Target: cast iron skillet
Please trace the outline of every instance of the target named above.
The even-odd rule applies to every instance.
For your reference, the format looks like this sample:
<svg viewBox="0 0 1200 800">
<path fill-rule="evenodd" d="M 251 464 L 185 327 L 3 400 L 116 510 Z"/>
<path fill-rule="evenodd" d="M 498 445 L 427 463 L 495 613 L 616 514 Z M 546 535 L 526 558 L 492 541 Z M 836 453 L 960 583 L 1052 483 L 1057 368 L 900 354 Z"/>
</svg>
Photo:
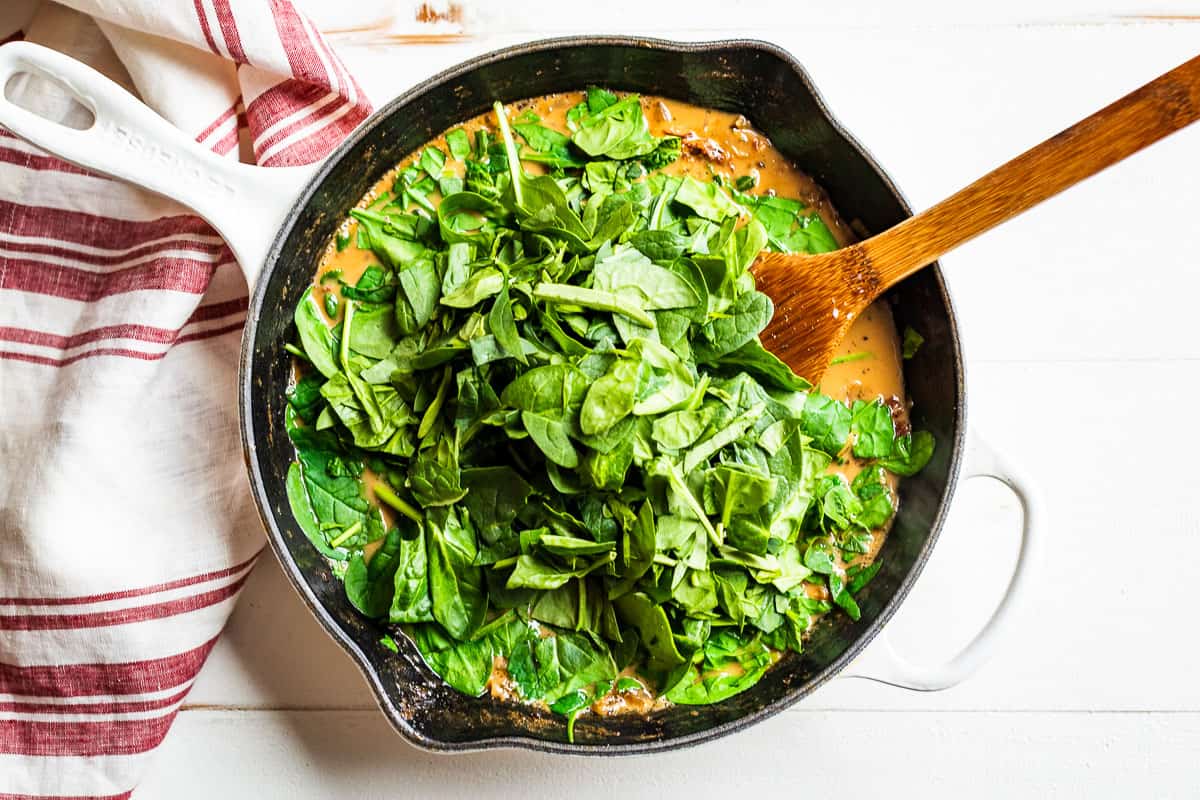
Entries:
<svg viewBox="0 0 1200 800">
<path fill-rule="evenodd" d="M 426 81 L 380 109 L 316 169 L 256 169 L 216 159 L 96 72 L 54 52 L 21 42 L 0 47 L 0 87 L 19 72 L 37 72 L 64 85 L 95 113 L 96 123 L 85 132 L 62 128 L 0 99 L 0 124 L 68 160 L 145 186 L 189 205 L 213 223 L 232 246 L 253 287 L 241 356 L 240 401 L 243 440 L 252 489 L 273 548 L 290 579 L 318 621 L 361 667 L 389 720 L 408 741 L 433 750 L 462 750 L 511 745 L 567 753 L 635 753 L 675 748 L 731 733 L 789 707 L 839 672 L 870 642 L 904 599 L 934 546 L 959 472 L 965 439 L 963 365 L 952 304 L 937 265 L 925 269 L 889 293 L 898 325 L 915 327 L 927 340 L 918 357 L 904 364 L 916 427 L 932 431 L 939 445 L 929 467 L 901 485 L 899 512 L 881 555 L 884 567 L 859 598 L 861 621 L 834 612 L 818 624 L 802 656 L 788 655 L 752 689 L 717 705 L 671 708 L 644 716 L 582 717 L 575 727 L 575 743 L 567 744 L 562 719 L 532 708 L 464 696 L 446 686 L 425 666 L 409 639 L 397 634 L 398 656 L 379 643 L 385 628 L 356 614 L 329 568 L 291 517 L 284 480 L 294 454 L 282 424 L 291 360 L 281 346 L 294 338 L 292 313 L 336 227 L 367 190 L 400 159 L 448 127 L 487 110 L 495 99 L 509 101 L 597 84 L 677 99 L 745 115 L 805 172 L 823 185 L 844 217 L 879 232 L 911 214 L 899 191 L 867 153 L 831 116 L 802 68 L 787 52 L 760 41 L 729 41 L 688 44 L 637 38 L 582 37 L 533 42 L 478 57 Z M 977 666 L 1026 574 L 1031 514 L 1027 496 L 1014 486 L 1026 509 L 1023 559 L 991 624 L 958 659 L 930 671 L 894 660 L 879 679 L 910 688 L 935 689 L 955 683 Z M 1012 481 L 994 461 L 981 471 Z"/>
</svg>

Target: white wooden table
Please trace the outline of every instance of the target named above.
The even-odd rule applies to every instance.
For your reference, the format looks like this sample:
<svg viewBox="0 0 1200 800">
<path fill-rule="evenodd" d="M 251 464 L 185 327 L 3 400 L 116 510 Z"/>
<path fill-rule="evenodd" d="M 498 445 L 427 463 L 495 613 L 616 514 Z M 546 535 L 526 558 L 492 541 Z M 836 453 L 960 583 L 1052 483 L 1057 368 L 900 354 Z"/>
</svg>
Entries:
<svg viewBox="0 0 1200 800">
<path fill-rule="evenodd" d="M 390 732 L 356 669 L 311 619 L 267 554 L 139 792 L 140 798 L 519 797 L 682 797 L 773 789 L 815 798 L 849 790 L 852 795 L 996 796 L 1183 797 L 1200 795 L 1200 690 L 1193 582 L 1200 571 L 1200 423 L 1200 352 L 1195 298 L 1200 286 L 1200 126 L 1188 130 L 944 259 L 966 341 L 971 423 L 1027 470 L 1043 491 L 1050 516 L 1046 562 L 1028 615 L 1003 652 L 970 682 L 941 694 L 914 694 L 857 680 L 836 680 L 802 704 L 744 733 L 686 751 L 619 761 L 556 757 L 515 751 L 444 757 L 418 751 Z M 333 39 L 377 103 L 459 60 L 511 42 L 564 33 L 625 32 L 698 40 L 751 35 L 788 47 L 808 68 L 837 116 L 870 148 L 919 209 L 1003 160 L 1200 50 L 1200 5 L 1167 0 L 1146 5 L 1059 0 L 1018 0 L 991 11 L 951 2 L 740 3 L 675 3 L 616 0 L 572 11 L 568 1 L 529 0 L 466 13 L 469 38 L 432 45 L 381 46 L 341 33 Z M 935 557 L 891 629 L 901 648 L 915 660 L 944 658 L 967 640 L 995 604 L 1014 558 L 1019 514 L 1011 495 L 985 480 L 964 485 Z M 338 27 L 337 4 L 309 1 L 323 29 Z"/>
</svg>

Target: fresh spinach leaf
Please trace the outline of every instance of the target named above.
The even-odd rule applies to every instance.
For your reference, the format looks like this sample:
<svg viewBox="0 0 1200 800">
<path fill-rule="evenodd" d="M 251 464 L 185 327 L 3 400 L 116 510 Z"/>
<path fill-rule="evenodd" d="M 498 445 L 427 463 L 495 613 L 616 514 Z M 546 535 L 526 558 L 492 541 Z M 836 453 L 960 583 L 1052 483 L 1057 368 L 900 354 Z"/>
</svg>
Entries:
<svg viewBox="0 0 1200 800">
<path fill-rule="evenodd" d="M 812 440 L 812 446 L 836 457 L 843 449 L 850 433 L 852 417 L 850 410 L 845 404 L 827 396 L 812 392 L 806 399 L 801 424 L 802 431 Z"/>
<path fill-rule="evenodd" d="M 889 456 L 880 460 L 880 464 L 891 472 L 900 476 L 909 477 L 923 469 L 932 457 L 935 446 L 934 436 L 926 431 L 918 431 L 895 440 L 895 448 Z"/>
<path fill-rule="evenodd" d="M 456 641 L 437 629 L 437 625 L 425 624 L 417 627 L 412 636 L 425 661 L 445 682 L 457 690 L 469 696 L 479 696 L 484 690 L 493 668 L 493 646 L 490 640 L 478 640 Z"/>
<path fill-rule="evenodd" d="M 434 446 L 421 450 L 411 464 L 408 483 L 414 497 L 422 507 L 447 506 L 456 503 L 466 495 L 467 490 L 462 487 L 457 448 L 453 441 L 443 438 Z"/>
<path fill-rule="evenodd" d="M 471 147 L 468 135 L 462 128 L 458 128 L 449 132 L 446 136 L 446 142 L 452 158 L 459 161 L 463 161 L 471 153 Z"/>
<path fill-rule="evenodd" d="M 892 452 L 895 435 L 895 429 L 890 408 L 880 400 L 868 401 L 858 400 L 852 405 L 850 428 L 855 437 L 852 450 L 856 457 L 867 459 L 888 457 Z"/>
<path fill-rule="evenodd" d="M 700 217 L 718 223 L 729 217 L 737 217 L 741 211 L 741 207 L 717 184 L 713 182 L 703 183 L 690 176 L 685 176 L 674 196 L 674 201 L 689 208 Z"/>
<path fill-rule="evenodd" d="M 481 568 L 474 565 L 477 548 L 474 531 L 460 520 L 454 510 L 436 509 L 441 512 L 427 516 L 426 546 L 429 569 L 429 579 L 434 617 L 450 635 L 460 640 L 468 639 L 483 623 L 487 605 L 487 597 Z"/>
<path fill-rule="evenodd" d="M 656 671 L 667 672 L 685 662 L 675 644 L 669 621 L 662 607 L 655 604 L 644 593 L 630 593 L 617 598 L 613 601 L 618 617 L 637 630 L 642 644 L 647 652 L 647 668 Z"/>
<path fill-rule="evenodd" d="M 904 360 L 910 360 L 916 355 L 921 346 L 925 341 L 923 336 L 910 326 L 906 326 L 903 332 L 902 345 L 902 356 Z"/>
<path fill-rule="evenodd" d="M 711 362 L 736 351 L 755 339 L 771 319 L 773 306 L 769 298 L 760 292 L 750 291 L 738 296 L 729 310 L 721 316 L 707 323 L 701 330 L 701 335 L 693 344 L 693 351 L 698 361 Z"/>
<path fill-rule="evenodd" d="M 397 553 L 392 601 L 388 614 L 389 621 L 393 623 L 416 623 L 433 621 L 432 604 L 429 588 L 429 575 L 425 536 L 419 527 L 408 525 L 406 531 L 401 532 Z"/>
<path fill-rule="evenodd" d="M 574 144 L 591 157 L 606 157 L 619 160 L 647 155 L 656 149 L 658 142 L 650 133 L 642 110 L 640 96 L 631 95 L 596 110 L 589 101 L 590 115 L 581 120 L 580 127 L 571 137 Z"/>
<path fill-rule="evenodd" d="M 847 574 L 849 578 L 847 589 L 851 594 L 856 594 L 866 587 L 879 571 L 882 566 L 882 562 L 877 560 L 866 566 L 861 568 L 851 567 Z"/>
<path fill-rule="evenodd" d="M 522 364 L 528 363 L 515 322 L 507 283 L 506 281 L 488 315 L 488 325 L 498 345 L 504 353 L 515 358 Z"/>
<path fill-rule="evenodd" d="M 813 384 L 797 375 L 777 357 L 765 349 L 756 336 L 736 349 L 725 353 L 717 359 L 717 365 L 726 368 L 740 370 L 752 375 L 765 384 L 784 391 L 801 392 L 811 389 Z"/>
<path fill-rule="evenodd" d="M 703 658 L 698 669 L 688 670 L 680 681 L 666 693 L 668 700 L 683 705 L 704 705 L 719 702 L 748 689 L 758 682 L 773 662 L 771 651 L 758 635 L 745 642 L 729 631 L 723 631 L 708 639 L 703 646 Z"/>
<path fill-rule="evenodd" d="M 335 359 L 333 334 L 322 318 L 311 288 L 309 288 L 300 299 L 294 314 L 294 319 L 298 335 L 305 354 L 314 367 L 324 376 L 331 377 L 340 371 Z"/>
<path fill-rule="evenodd" d="M 399 531 L 393 528 L 385 537 L 382 544 L 367 562 L 361 552 L 351 557 L 344 578 L 345 587 L 348 599 L 360 612 L 369 617 L 381 617 L 386 615 L 391 605 L 394 591 L 393 581 L 399 560 L 401 541 Z"/>
</svg>

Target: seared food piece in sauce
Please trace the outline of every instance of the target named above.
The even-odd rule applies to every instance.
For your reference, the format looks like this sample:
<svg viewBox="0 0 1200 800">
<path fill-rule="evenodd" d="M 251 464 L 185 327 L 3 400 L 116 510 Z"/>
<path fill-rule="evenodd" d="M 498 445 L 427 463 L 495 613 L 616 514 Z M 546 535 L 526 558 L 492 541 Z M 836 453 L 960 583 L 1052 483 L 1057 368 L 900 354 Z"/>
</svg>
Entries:
<svg viewBox="0 0 1200 800">
<path fill-rule="evenodd" d="M 852 237 L 821 191 L 742 117 L 678 102 L 593 89 L 510 104 L 446 132 L 397 166 L 351 211 L 296 310 L 296 380 L 290 392 L 287 425 L 298 455 L 287 484 L 295 518 L 363 614 L 396 627 L 381 641 L 392 648 L 403 631 L 436 673 L 461 692 L 542 705 L 573 723 L 579 714 L 644 713 L 664 704 L 713 704 L 751 687 L 783 654 L 801 652 L 814 621 L 835 608 L 858 619 L 856 595 L 870 581 L 897 502 L 898 477 L 916 473 L 931 456 L 933 437 L 909 427 L 897 335 L 886 305 L 862 315 L 820 387 L 813 387 L 763 348 L 757 336 L 773 314 L 771 300 L 755 290 L 749 267 L 761 250 L 823 252 L 847 244 Z M 909 332 L 903 357 L 913 356 L 920 335 Z"/>
</svg>

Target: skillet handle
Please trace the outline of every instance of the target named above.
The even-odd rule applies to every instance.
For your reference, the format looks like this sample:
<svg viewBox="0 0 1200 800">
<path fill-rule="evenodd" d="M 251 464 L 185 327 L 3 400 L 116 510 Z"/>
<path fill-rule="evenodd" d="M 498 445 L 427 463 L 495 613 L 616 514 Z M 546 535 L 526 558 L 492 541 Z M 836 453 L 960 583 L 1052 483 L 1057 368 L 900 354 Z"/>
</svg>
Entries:
<svg viewBox="0 0 1200 800">
<path fill-rule="evenodd" d="M 315 172 L 316 166 L 263 169 L 220 157 L 202 147 L 113 81 L 79 61 L 48 48 L 28 42 L 14 42 L 0 46 L 0 125 L 44 150 L 91 171 L 102 173 L 140 186 L 187 205 L 214 226 L 230 246 L 252 287 L 278 232 L 302 189 Z M 28 73 L 45 77 L 70 93 L 95 116 L 91 126 L 82 130 L 59 124 L 10 101 L 6 88 L 13 77 Z"/>
<path fill-rule="evenodd" d="M 1032 483 L 973 432 L 970 433 L 964 478 L 990 477 L 1000 481 L 1016 496 L 1022 508 L 1023 517 L 1020 549 L 1015 567 L 1004 596 L 984 627 L 960 653 L 945 663 L 929 666 L 912 663 L 896 652 L 885 629 L 864 655 L 851 664 L 844 676 L 862 678 L 916 691 L 938 691 L 953 687 L 970 677 L 989 660 L 1018 615 L 1022 604 L 1028 596 L 1032 577 L 1038 567 L 1042 518 L 1041 505 Z"/>
</svg>

